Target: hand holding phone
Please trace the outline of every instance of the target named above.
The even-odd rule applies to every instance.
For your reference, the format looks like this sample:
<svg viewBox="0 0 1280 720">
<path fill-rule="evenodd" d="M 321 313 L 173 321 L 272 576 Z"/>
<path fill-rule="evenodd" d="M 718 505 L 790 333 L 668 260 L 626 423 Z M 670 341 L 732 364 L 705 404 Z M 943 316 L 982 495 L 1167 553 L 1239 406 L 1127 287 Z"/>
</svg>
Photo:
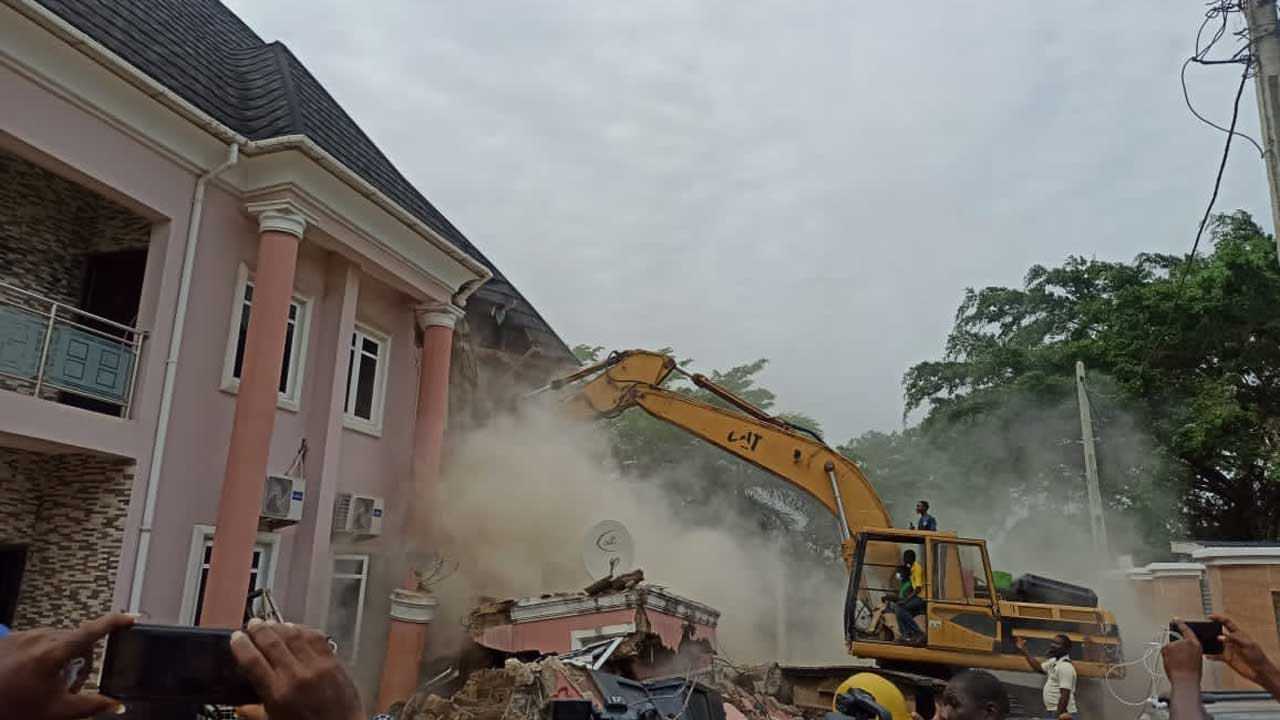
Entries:
<svg viewBox="0 0 1280 720">
<path fill-rule="evenodd" d="M 254 618 L 243 631 L 175 626 L 139 625 L 113 633 L 108 643 L 101 682 L 102 691 L 122 700 L 223 705 L 264 705 L 270 720 L 363 720 L 362 709 L 358 692 L 323 632 L 290 623 L 267 622 Z"/>
<path fill-rule="evenodd" d="M 1225 663 L 1239 675 L 1249 681 L 1262 686 L 1270 692 L 1280 692 L 1280 672 L 1257 642 L 1230 618 L 1222 615 L 1213 615 L 1211 619 L 1220 622 L 1225 630 L 1224 650 L 1221 655 L 1215 658 Z"/>
<path fill-rule="evenodd" d="M 246 675 L 242 672 L 231 651 L 231 630 L 178 626 L 139 624 L 112 632 L 108 639 L 100 682 L 102 692 L 119 700 L 152 703 L 183 703 L 229 705 L 257 704 L 258 696 Z"/>
<path fill-rule="evenodd" d="M 358 690 L 334 651 L 334 647 L 326 635 L 313 629 L 290 623 L 265 622 L 255 619 L 250 621 L 245 631 L 235 633 L 231 642 L 231 649 L 237 661 L 260 695 L 268 717 L 272 720 L 365 720 Z"/>
<path fill-rule="evenodd" d="M 1181 621 L 1176 620 L 1170 623 L 1171 640 L 1160 649 L 1165 673 L 1173 687 L 1175 694 L 1180 689 L 1191 687 L 1200 688 L 1203 666 L 1203 650 L 1196 634 L 1191 628 Z"/>
<path fill-rule="evenodd" d="M 1169 627 L 1171 639 L 1180 639 L 1188 630 L 1192 633 L 1199 644 L 1203 655 L 1221 655 L 1224 649 L 1221 637 L 1223 633 L 1222 623 L 1215 620 L 1201 620 L 1197 621 L 1175 621 L 1170 623 Z"/>
<path fill-rule="evenodd" d="M 109 614 L 85 623 L 75 630 L 44 628 L 10 633 L 0 639 L 0 711 L 7 717 L 19 717 L 34 720 L 60 720 L 95 716 L 112 710 L 118 703 L 108 695 L 77 692 L 85 679 L 95 643 L 113 630 L 134 623 L 133 617 L 122 614 Z"/>
</svg>

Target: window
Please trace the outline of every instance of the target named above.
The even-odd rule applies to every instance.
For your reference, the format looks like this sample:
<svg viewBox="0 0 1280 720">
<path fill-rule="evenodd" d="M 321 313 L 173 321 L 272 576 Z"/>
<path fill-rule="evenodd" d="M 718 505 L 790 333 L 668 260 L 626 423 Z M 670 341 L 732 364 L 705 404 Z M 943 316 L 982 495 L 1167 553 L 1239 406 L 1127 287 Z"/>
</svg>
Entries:
<svg viewBox="0 0 1280 720">
<path fill-rule="evenodd" d="M 943 542 L 934 544 L 934 598 L 949 602 L 986 604 L 990 602 L 991 596 L 987 584 L 987 575 L 981 547 L 977 545 Z"/>
<path fill-rule="evenodd" d="M 212 553 L 214 530 L 213 526 L 197 525 L 194 530 L 181 618 L 183 622 L 194 625 L 200 621 Z M 246 610 L 248 606 L 247 595 L 253 590 L 271 587 L 274 555 L 280 536 L 268 533 L 259 533 L 253 551 L 248 585 L 246 589 Z"/>
<path fill-rule="evenodd" d="M 858 586 L 859 596 L 871 605 L 878 605 L 882 598 L 898 599 L 905 594 L 911 580 L 911 569 L 906 563 L 908 555 L 917 563 L 924 567 L 924 546 L 920 544 L 895 542 L 888 540 L 871 539 L 867 541 Z"/>
<path fill-rule="evenodd" d="M 336 555 L 334 559 L 329 608 L 326 629 L 337 645 L 339 655 L 349 662 L 357 658 L 363 613 L 363 605 L 368 573 L 368 555 Z"/>
<path fill-rule="evenodd" d="M 928 580 L 925 547 L 923 543 L 901 542 L 896 539 L 870 537 L 859 546 L 860 553 L 845 608 L 846 617 L 853 631 L 851 639 L 870 642 L 889 641 L 897 632 L 893 613 L 888 611 L 887 600 L 899 601 L 906 597 L 911 587 L 912 566 L 907 564 L 908 558 L 920 568 L 917 580 L 927 586 Z M 919 589 L 922 597 L 928 597 L 928 587 Z"/>
<path fill-rule="evenodd" d="M 351 428 L 375 434 L 381 434 L 383 406 L 388 362 L 389 338 L 362 326 L 357 326 L 351 337 L 344 409 L 345 424 Z"/>
<path fill-rule="evenodd" d="M 1277 632 L 1280 637 L 1280 592 L 1272 591 L 1271 595 L 1273 606 L 1273 612 L 1275 616 L 1277 624 Z"/>
<path fill-rule="evenodd" d="M 305 298 L 295 295 L 289 307 L 284 349 L 278 388 L 280 407 L 297 411 L 299 405 L 301 383 L 304 377 L 305 353 L 307 337 L 309 301 Z M 238 389 L 243 367 L 248 327 L 255 286 L 249 277 L 247 267 L 242 264 L 238 276 L 233 305 L 232 320 L 223 375 L 222 389 L 234 392 Z"/>
</svg>

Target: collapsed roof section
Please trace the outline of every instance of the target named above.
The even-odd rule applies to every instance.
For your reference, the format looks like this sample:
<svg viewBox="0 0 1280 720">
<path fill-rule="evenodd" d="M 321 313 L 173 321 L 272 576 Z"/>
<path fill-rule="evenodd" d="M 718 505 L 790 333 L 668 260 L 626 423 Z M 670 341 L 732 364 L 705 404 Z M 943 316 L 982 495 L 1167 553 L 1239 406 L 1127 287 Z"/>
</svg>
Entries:
<svg viewBox="0 0 1280 720">
<path fill-rule="evenodd" d="M 676 594 L 665 588 L 642 583 L 643 573 L 636 572 L 617 584 L 595 584 L 585 592 L 552 594 L 535 597 L 489 601 L 476 607 L 469 616 L 468 628 L 474 640 L 482 646 L 510 653 L 533 652 L 562 655 L 605 640 L 624 638 L 624 653 L 633 647 L 655 642 L 674 652 L 694 642 L 713 646 L 720 612 L 709 606 Z"/>
</svg>

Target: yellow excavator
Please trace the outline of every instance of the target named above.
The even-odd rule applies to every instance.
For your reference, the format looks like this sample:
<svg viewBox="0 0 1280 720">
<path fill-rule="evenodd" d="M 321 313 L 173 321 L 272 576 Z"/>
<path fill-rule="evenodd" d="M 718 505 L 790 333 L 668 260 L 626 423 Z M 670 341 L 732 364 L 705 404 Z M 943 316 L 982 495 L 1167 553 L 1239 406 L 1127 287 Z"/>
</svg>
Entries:
<svg viewBox="0 0 1280 720">
<path fill-rule="evenodd" d="M 672 357 L 658 352 L 636 350 L 612 353 L 606 360 L 561 377 L 547 386 L 565 411 L 586 419 L 610 418 L 636 407 L 786 481 L 815 498 L 836 517 L 843 541 L 842 554 L 850 575 L 843 622 L 849 654 L 876 660 L 881 667 L 938 677 L 963 667 L 1028 672 L 1028 664 L 1015 643 L 1020 638 L 1034 656 L 1044 656 L 1055 635 L 1064 634 L 1073 640 L 1072 660 L 1081 678 L 1119 677 L 1123 675 L 1121 643 L 1113 614 L 1097 605 L 1096 596 L 1085 588 L 1033 576 L 1041 585 L 1016 583 L 1017 593 L 996 584 L 984 539 L 960 538 L 953 532 L 893 528 L 882 500 L 855 464 L 823 442 L 819 435 L 769 414 L 701 375 L 683 372 Z M 883 602 L 899 593 L 903 553 L 910 549 L 924 568 L 923 617 L 914 619 L 924 632 L 924 641 L 909 643 L 899 637 Z M 718 407 L 663 387 L 664 381 L 677 372 L 730 407 Z"/>
</svg>

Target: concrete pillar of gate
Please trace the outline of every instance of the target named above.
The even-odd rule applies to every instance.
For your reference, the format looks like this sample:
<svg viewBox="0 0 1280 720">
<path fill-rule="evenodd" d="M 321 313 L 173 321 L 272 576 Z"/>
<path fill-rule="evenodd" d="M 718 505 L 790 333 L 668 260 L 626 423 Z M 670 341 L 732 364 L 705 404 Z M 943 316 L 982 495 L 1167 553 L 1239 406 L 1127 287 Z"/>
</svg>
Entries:
<svg viewBox="0 0 1280 720">
<path fill-rule="evenodd" d="M 299 243 L 306 228 L 306 216 L 292 202 L 253 203 L 247 207 L 259 220 L 259 242 L 252 303 L 230 443 L 217 513 L 213 550 L 199 625 L 209 627 L 239 627 L 242 623 L 249 578 L 252 550 L 257 531 L 271 438 L 276 415 L 278 388 Z"/>
<path fill-rule="evenodd" d="M 423 332 L 413 450 L 413 490 L 410 496 L 404 529 L 406 546 L 411 550 L 420 550 L 419 541 L 425 535 L 428 521 L 430 497 L 439 478 L 448 413 L 448 387 L 453 328 L 465 312 L 451 303 L 418 307 L 417 317 Z M 421 661 L 425 650 L 428 624 L 433 617 L 436 599 L 431 594 L 417 590 L 414 576 L 409 572 L 403 588 L 394 590 L 391 597 L 391 618 L 377 702 L 378 710 L 384 710 L 397 701 L 406 700 L 416 688 Z"/>
<path fill-rule="evenodd" d="M 1156 618 L 1165 623 L 1171 618 L 1196 619 L 1205 617 L 1209 612 L 1203 606 L 1203 598 L 1201 590 L 1201 580 L 1206 568 L 1203 564 L 1182 562 L 1162 562 L 1149 564 L 1145 568 L 1150 575 L 1151 594 L 1149 607 Z"/>
</svg>

